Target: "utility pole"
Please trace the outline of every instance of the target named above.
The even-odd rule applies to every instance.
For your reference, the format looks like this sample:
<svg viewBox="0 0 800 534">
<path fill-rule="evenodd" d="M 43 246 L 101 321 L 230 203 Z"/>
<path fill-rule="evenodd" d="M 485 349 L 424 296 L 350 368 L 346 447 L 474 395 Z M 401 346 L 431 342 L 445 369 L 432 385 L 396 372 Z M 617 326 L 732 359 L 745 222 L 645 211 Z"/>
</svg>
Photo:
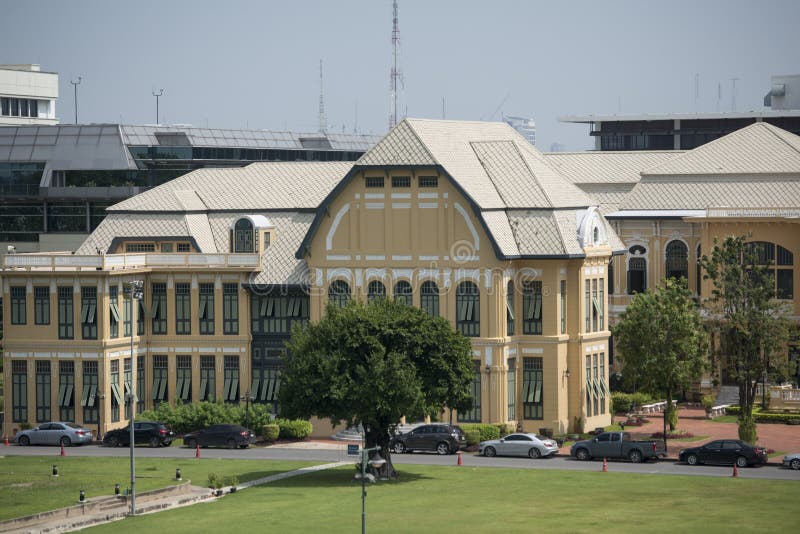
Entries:
<svg viewBox="0 0 800 534">
<path fill-rule="evenodd" d="M 389 124 L 389 129 L 392 129 L 397 123 L 397 93 L 398 81 L 402 79 L 402 74 L 398 68 L 398 52 L 400 37 L 398 18 L 398 9 L 397 0 L 393 0 L 393 27 L 391 40 L 392 44 L 392 65 L 390 75 L 390 101 Z"/>
<path fill-rule="evenodd" d="M 735 112 L 736 110 L 736 82 L 740 79 L 737 77 L 733 77 L 732 79 L 731 77 L 732 87 L 732 111 Z"/>
<path fill-rule="evenodd" d="M 158 93 L 154 90 L 153 89 L 152 94 L 156 99 L 156 124 L 159 124 L 159 98 L 163 95 L 164 91 L 163 87 L 161 90 L 160 88 Z"/>
<path fill-rule="evenodd" d="M 326 129 L 326 123 L 327 123 L 324 106 L 323 87 L 323 62 L 320 58 L 319 69 L 320 88 L 319 105 L 319 133 L 325 133 Z"/>
<path fill-rule="evenodd" d="M 77 86 L 82 82 L 82 77 L 78 76 L 76 81 L 70 80 L 70 82 L 74 87 L 74 102 L 75 120 L 75 124 L 78 125 L 78 113 L 77 90 Z"/>
</svg>

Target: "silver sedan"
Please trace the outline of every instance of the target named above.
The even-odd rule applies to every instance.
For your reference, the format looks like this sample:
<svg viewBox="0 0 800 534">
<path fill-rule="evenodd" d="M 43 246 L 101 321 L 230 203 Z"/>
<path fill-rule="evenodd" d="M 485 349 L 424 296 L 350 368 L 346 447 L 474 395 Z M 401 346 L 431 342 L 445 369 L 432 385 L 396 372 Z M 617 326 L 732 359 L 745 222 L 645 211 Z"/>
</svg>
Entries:
<svg viewBox="0 0 800 534">
<path fill-rule="evenodd" d="M 479 455 L 493 457 L 497 455 L 506 456 L 527 456 L 531 458 L 538 458 L 553 455 L 559 451 L 559 447 L 554 440 L 531 433 L 514 433 L 506 436 L 500 439 L 484 441 L 479 444 Z"/>
<path fill-rule="evenodd" d="M 789 455 L 784 456 L 782 464 L 785 467 L 789 467 L 795 470 L 800 470 L 800 453 L 787 454 Z"/>
<path fill-rule="evenodd" d="M 37 427 L 17 433 L 15 437 L 17 444 L 22 446 L 33 445 L 62 445 L 66 447 L 76 444 L 82 444 L 92 442 L 92 431 L 70 422 L 49 422 L 41 424 Z"/>
</svg>

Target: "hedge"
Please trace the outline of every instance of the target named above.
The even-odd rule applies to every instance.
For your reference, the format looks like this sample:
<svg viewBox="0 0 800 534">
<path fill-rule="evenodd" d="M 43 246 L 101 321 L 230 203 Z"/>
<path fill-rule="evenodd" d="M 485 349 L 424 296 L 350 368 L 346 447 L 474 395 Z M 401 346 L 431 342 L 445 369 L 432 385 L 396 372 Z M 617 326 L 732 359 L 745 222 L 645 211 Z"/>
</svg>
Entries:
<svg viewBox="0 0 800 534">
<path fill-rule="evenodd" d="M 261 404 L 251 404 L 249 408 L 249 415 L 244 405 L 219 402 L 203 402 L 184 404 L 179 401 L 172 407 L 167 403 L 161 403 L 154 409 L 144 411 L 136 415 L 136 420 L 144 420 L 159 421 L 164 423 L 177 433 L 181 434 L 204 428 L 213 424 L 227 423 L 245 426 L 246 422 L 258 433 L 266 424 L 271 423 L 273 418 L 269 410 L 269 406 Z"/>
<path fill-rule="evenodd" d="M 280 426 L 277 424 L 271 423 L 263 426 L 263 435 L 266 441 L 271 443 L 277 440 L 280 434 Z"/>
<path fill-rule="evenodd" d="M 754 409 L 753 417 L 757 423 L 787 423 L 800 422 L 800 414 L 780 413 L 756 412 Z M 726 408 L 726 415 L 738 415 L 742 412 L 740 406 L 730 406 Z"/>
<path fill-rule="evenodd" d="M 459 425 L 466 435 L 467 434 L 473 431 L 478 431 L 480 437 L 480 441 L 486 441 L 488 440 L 499 439 L 501 435 L 501 426 L 505 427 L 505 425 L 498 425 L 475 423 L 460 423 Z"/>
<path fill-rule="evenodd" d="M 285 439 L 295 439 L 304 440 L 311 434 L 313 427 L 309 421 L 303 420 L 295 420 L 279 419 L 275 421 L 280 426 L 279 437 Z"/>
<path fill-rule="evenodd" d="M 630 394 L 621 392 L 612 392 L 611 396 L 612 402 L 612 411 L 615 413 L 627 413 L 631 411 L 634 406 L 640 406 L 654 402 L 654 398 L 648 394 L 640 392 Z"/>
<path fill-rule="evenodd" d="M 467 446 L 477 445 L 481 441 L 480 434 L 479 430 L 475 429 L 470 429 L 465 432 Z"/>
</svg>

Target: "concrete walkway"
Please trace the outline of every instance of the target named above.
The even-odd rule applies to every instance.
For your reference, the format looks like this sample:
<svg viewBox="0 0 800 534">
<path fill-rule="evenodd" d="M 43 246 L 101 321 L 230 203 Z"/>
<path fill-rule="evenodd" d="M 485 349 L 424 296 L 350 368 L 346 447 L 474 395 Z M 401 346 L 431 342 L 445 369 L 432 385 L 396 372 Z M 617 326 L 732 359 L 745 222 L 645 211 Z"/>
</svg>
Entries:
<svg viewBox="0 0 800 534">
<path fill-rule="evenodd" d="M 130 505 L 127 497 L 108 496 L 88 499 L 85 503 L 70 507 L 0 522 L 0 532 L 33 534 L 77 531 L 95 525 L 120 520 L 128 516 Z M 137 515 L 149 514 L 209 501 L 215 498 L 211 489 L 204 487 L 192 486 L 190 480 L 186 483 L 148 492 L 137 493 L 136 507 Z M 334 468 L 348 464 L 348 462 L 335 462 L 307 467 L 237 484 L 237 491 L 308 473 Z M 223 496 L 231 493 L 231 486 L 222 488 Z"/>
</svg>

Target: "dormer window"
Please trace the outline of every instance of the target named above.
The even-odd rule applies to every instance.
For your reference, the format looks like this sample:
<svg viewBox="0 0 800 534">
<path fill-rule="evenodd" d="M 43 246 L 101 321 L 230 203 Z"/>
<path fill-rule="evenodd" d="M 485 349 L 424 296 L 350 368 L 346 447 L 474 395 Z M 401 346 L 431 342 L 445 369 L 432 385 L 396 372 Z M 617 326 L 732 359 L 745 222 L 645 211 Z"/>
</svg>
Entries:
<svg viewBox="0 0 800 534">
<path fill-rule="evenodd" d="M 265 217 L 261 215 L 243 215 L 232 223 L 230 229 L 231 243 L 230 250 L 235 253 L 263 253 L 269 246 L 275 230 L 275 226 Z"/>
<path fill-rule="evenodd" d="M 236 221 L 234 229 L 234 253 L 253 253 L 255 249 L 254 246 L 254 230 L 252 222 L 248 218 L 243 218 Z"/>
</svg>

